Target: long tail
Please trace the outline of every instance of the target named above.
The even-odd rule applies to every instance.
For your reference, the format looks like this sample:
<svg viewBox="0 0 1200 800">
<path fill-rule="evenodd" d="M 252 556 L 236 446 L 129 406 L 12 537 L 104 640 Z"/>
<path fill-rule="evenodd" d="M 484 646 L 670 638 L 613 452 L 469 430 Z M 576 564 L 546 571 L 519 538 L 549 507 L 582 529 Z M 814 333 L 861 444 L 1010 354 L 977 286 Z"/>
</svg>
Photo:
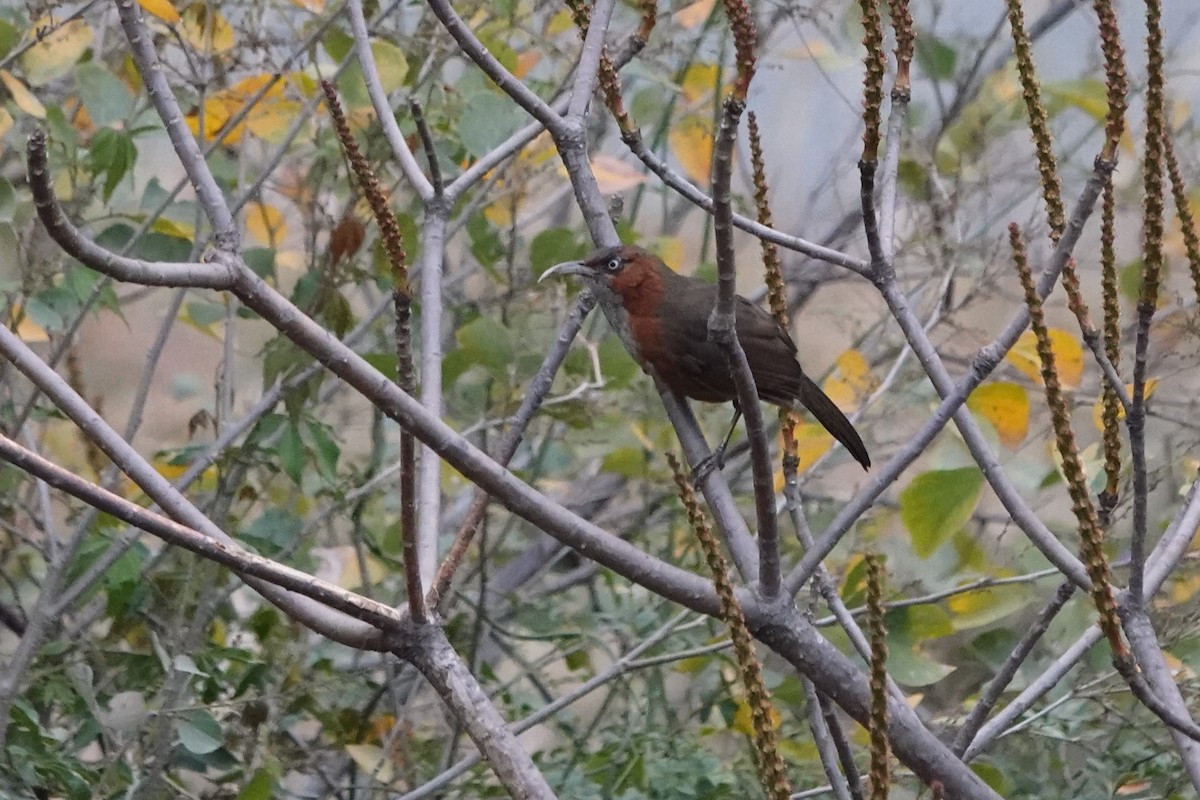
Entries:
<svg viewBox="0 0 1200 800">
<path fill-rule="evenodd" d="M 802 375 L 798 400 L 815 418 L 820 424 L 834 436 L 865 469 L 869 469 L 871 462 L 865 446 L 857 431 L 841 411 L 819 386 L 805 375 Z"/>
</svg>

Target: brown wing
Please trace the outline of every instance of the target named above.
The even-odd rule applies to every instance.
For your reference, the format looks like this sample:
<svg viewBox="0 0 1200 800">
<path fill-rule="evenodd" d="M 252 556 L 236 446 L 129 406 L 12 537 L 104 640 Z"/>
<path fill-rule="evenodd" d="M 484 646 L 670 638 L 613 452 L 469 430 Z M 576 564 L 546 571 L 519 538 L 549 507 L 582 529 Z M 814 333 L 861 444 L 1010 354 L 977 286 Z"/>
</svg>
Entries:
<svg viewBox="0 0 1200 800">
<path fill-rule="evenodd" d="M 736 391 L 729 373 L 726 359 L 720 348 L 708 339 L 708 317 L 716 297 L 715 287 L 696 279 L 677 276 L 678 280 L 670 280 L 665 287 L 671 301 L 682 313 L 660 314 L 658 321 L 659 330 L 665 342 L 688 342 L 687 348 L 679 346 L 665 348 L 661 356 L 648 360 L 661 377 L 687 397 L 704 402 L 726 402 L 734 399 Z"/>
<path fill-rule="evenodd" d="M 796 345 L 786 330 L 766 311 L 738 296 L 735 311 L 735 324 L 761 399 L 790 409 L 798 401 L 867 469 L 870 460 L 862 440 L 850 422 L 820 388 L 804 374 L 796 358 Z M 677 280 L 667 280 L 666 291 L 684 313 L 656 315 L 654 323 L 662 342 L 690 342 L 687 348 L 664 348 L 642 352 L 660 377 L 686 396 L 704 402 L 726 402 L 736 398 L 736 388 L 730 375 L 726 358 L 720 347 L 708 339 L 708 320 L 716 295 L 715 286 L 693 279 L 677 276 Z"/>
<path fill-rule="evenodd" d="M 775 405 L 789 406 L 800 396 L 801 382 L 804 376 L 796 357 L 796 346 L 787 332 L 768 312 L 738 296 L 736 308 L 736 328 L 756 383 L 760 398 Z"/>
</svg>

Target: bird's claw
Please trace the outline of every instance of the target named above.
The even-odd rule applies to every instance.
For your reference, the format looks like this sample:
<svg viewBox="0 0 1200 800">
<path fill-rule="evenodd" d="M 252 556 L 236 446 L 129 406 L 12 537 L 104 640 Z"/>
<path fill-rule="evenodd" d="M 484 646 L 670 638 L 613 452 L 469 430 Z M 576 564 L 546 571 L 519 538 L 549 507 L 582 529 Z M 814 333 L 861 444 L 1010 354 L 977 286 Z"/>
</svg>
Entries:
<svg viewBox="0 0 1200 800">
<path fill-rule="evenodd" d="M 720 448 L 704 458 L 693 467 L 690 478 L 693 486 L 698 486 L 715 470 L 723 469 L 724 465 L 724 448 Z"/>
</svg>

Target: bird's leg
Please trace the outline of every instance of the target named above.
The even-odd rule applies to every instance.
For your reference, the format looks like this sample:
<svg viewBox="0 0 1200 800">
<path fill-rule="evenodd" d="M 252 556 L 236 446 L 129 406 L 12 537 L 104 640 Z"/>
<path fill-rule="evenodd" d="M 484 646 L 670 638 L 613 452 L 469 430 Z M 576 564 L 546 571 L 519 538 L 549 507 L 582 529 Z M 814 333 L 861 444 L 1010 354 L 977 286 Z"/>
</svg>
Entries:
<svg viewBox="0 0 1200 800">
<path fill-rule="evenodd" d="M 725 453 L 742 414 L 740 407 L 734 402 L 734 415 L 728 431 L 719 447 L 702 460 L 693 468 L 691 477 L 693 485 L 698 485 L 714 468 L 723 469 Z"/>
</svg>

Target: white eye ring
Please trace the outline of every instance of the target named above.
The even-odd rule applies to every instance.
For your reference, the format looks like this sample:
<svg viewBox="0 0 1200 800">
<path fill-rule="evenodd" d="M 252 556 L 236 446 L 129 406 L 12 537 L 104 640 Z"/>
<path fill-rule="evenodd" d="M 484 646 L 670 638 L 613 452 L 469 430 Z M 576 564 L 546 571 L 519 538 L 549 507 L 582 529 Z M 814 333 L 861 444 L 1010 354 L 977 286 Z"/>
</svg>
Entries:
<svg viewBox="0 0 1200 800">
<path fill-rule="evenodd" d="M 619 270 L 622 262 L 619 258 L 614 257 L 607 262 L 606 267 L 607 271 L 616 273 L 615 272 Z"/>
</svg>

